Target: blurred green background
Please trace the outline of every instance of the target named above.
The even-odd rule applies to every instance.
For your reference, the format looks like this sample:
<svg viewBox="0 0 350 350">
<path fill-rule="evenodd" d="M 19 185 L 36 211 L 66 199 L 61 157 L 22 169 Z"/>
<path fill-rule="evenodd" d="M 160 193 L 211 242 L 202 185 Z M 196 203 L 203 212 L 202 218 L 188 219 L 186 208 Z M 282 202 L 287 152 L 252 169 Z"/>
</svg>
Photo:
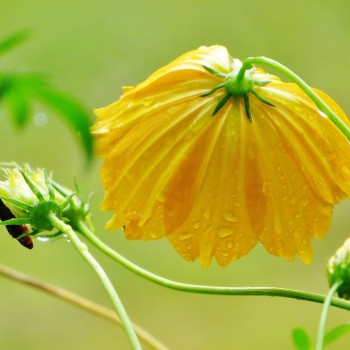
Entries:
<svg viewBox="0 0 350 350">
<path fill-rule="evenodd" d="M 303 77 L 307 82 L 331 95 L 346 111 L 350 110 L 348 69 L 347 65 L 350 60 L 350 6 L 347 0 L 242 1 L 228 0 L 204 1 L 190 0 L 113 0 L 60 0 L 0 0 L 1 10 L 0 33 L 2 37 L 23 28 L 31 29 L 31 39 L 1 58 L 0 70 L 41 71 L 48 74 L 55 85 L 75 96 L 91 110 L 105 105 L 120 97 L 122 85 L 133 85 L 143 80 L 153 71 L 186 51 L 202 45 L 221 44 L 227 47 L 232 56 L 243 59 L 248 56 L 264 55 L 282 62 Z M 22 132 L 14 129 L 5 109 L 0 104 L 0 153 L 2 161 L 26 162 L 52 170 L 57 181 L 68 186 L 73 185 L 73 176 L 77 176 L 83 193 L 95 192 L 93 211 L 96 231 L 102 239 L 126 257 L 149 270 L 171 279 L 192 283 L 235 286 L 276 286 L 326 293 L 328 288 L 324 272 L 327 260 L 349 234 L 349 204 L 345 203 L 336 207 L 333 223 L 324 241 L 314 241 L 315 255 L 312 265 L 305 265 L 299 261 L 289 262 L 270 256 L 259 246 L 250 254 L 224 269 L 218 268 L 214 263 L 205 271 L 196 263 L 187 263 L 176 253 L 165 239 L 154 242 L 127 241 L 120 232 L 104 232 L 103 227 L 110 214 L 99 212 L 98 206 L 103 194 L 99 179 L 100 160 L 96 160 L 90 168 L 86 169 L 82 152 L 67 126 L 50 111 L 37 104 L 33 114 L 46 113 L 49 121 L 43 126 L 36 126 L 34 122 Z M 203 350 L 226 349 L 292 349 L 291 330 L 301 325 L 315 338 L 321 309 L 320 305 L 300 301 L 265 297 L 236 297 L 193 295 L 172 291 L 152 284 L 130 273 L 92 249 L 111 277 L 132 319 L 157 336 L 172 349 L 198 349 Z M 35 349 L 67 350 L 129 349 L 128 341 L 122 330 L 107 322 L 48 296 L 0 277 L 0 350 Z M 35 277 L 68 289 L 110 307 L 110 303 L 94 274 L 69 243 L 62 240 L 51 243 L 37 243 L 32 251 L 25 250 L 1 228 L 0 233 L 1 263 L 18 269 Z M 350 318 L 348 313 L 332 308 L 328 328 L 345 322 Z M 350 348 L 349 335 L 327 348 L 343 350 Z"/>
</svg>

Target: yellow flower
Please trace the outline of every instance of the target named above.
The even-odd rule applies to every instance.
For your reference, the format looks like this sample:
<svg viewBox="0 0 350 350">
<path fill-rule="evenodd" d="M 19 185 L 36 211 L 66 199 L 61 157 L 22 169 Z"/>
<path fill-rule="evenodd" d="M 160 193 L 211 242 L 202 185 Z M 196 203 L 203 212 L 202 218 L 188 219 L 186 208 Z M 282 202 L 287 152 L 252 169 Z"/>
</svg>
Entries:
<svg viewBox="0 0 350 350">
<path fill-rule="evenodd" d="M 248 253 L 259 241 L 271 254 L 292 260 L 297 253 L 304 262 L 310 262 L 312 256 L 311 237 L 322 238 L 330 224 L 333 205 L 350 195 L 350 150 L 348 140 L 328 119 L 317 110 L 314 104 L 296 84 L 284 82 L 258 68 L 247 72 L 242 89 L 235 90 L 234 82 L 242 63 L 238 60 L 232 60 L 225 47 L 211 46 L 188 52 L 154 73 L 142 83 L 134 87 L 125 88 L 124 94 L 117 102 L 95 111 L 98 117 L 93 129 L 95 135 L 97 152 L 104 160 L 101 177 L 106 191 L 102 209 L 116 212 L 106 226 L 109 230 L 124 227 L 128 239 L 156 239 L 166 236 L 178 252 L 187 260 L 198 259 L 205 268 L 214 256 L 221 267 Z M 335 102 L 322 92 L 316 92 L 348 126 L 347 118 Z M 225 98 L 229 90 L 231 95 Z"/>
</svg>

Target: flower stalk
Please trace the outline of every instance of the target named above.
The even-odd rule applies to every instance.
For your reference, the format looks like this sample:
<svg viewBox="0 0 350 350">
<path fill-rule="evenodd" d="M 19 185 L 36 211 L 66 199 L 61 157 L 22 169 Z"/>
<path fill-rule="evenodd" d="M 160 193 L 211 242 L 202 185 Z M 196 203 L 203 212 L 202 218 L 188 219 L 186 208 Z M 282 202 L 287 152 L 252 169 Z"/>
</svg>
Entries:
<svg viewBox="0 0 350 350">
<path fill-rule="evenodd" d="M 93 256 L 92 256 L 87 247 L 78 237 L 78 236 L 72 228 L 57 218 L 55 214 L 51 213 L 49 216 L 50 221 L 53 227 L 67 236 L 67 238 L 71 241 L 78 252 L 91 267 L 94 270 L 108 294 L 128 336 L 130 342 L 133 350 L 141 350 L 142 348 L 134 329 L 132 324 L 122 303 L 116 291 L 104 270 L 103 269 Z"/>
<path fill-rule="evenodd" d="M 242 70 L 251 69 L 252 65 L 261 64 L 271 67 L 281 72 L 299 86 L 310 98 L 315 104 L 320 111 L 327 116 L 330 121 L 334 123 L 341 132 L 350 140 L 350 130 L 348 126 L 339 118 L 337 114 L 332 111 L 329 107 L 318 95 L 307 83 L 291 70 L 285 66 L 278 62 L 266 57 L 262 56 L 260 57 L 252 57 L 246 58 L 243 62 Z"/>
<path fill-rule="evenodd" d="M 297 290 L 283 288 L 269 287 L 234 287 L 212 286 L 190 284 L 174 281 L 155 274 L 133 263 L 115 251 L 98 238 L 83 222 L 80 222 L 78 229 L 83 236 L 98 249 L 125 268 L 134 273 L 151 282 L 155 283 L 164 287 L 180 291 L 199 294 L 249 296 L 269 296 L 289 298 L 319 303 L 323 303 L 325 300 L 325 296 L 320 294 Z M 335 307 L 346 310 L 350 310 L 350 302 L 342 300 L 336 298 L 332 298 L 330 304 Z"/>
<path fill-rule="evenodd" d="M 343 281 L 337 281 L 331 288 L 328 293 L 324 303 L 321 315 L 318 332 L 317 337 L 316 350 L 321 350 L 323 349 L 325 330 L 327 318 L 328 317 L 329 307 L 331 305 L 331 301 L 333 296 L 341 285 Z"/>
</svg>

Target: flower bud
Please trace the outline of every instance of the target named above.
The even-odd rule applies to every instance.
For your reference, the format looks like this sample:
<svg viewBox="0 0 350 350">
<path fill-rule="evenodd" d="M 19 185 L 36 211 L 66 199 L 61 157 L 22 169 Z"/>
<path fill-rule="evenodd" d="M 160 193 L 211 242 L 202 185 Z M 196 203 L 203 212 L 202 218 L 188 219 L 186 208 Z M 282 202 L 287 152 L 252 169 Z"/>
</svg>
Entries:
<svg viewBox="0 0 350 350">
<path fill-rule="evenodd" d="M 350 299 L 350 237 L 344 243 L 329 260 L 327 268 L 327 274 L 330 286 L 333 286 L 336 282 L 343 281 L 337 291 L 340 298 Z"/>
<path fill-rule="evenodd" d="M 33 170 L 28 166 L 22 168 L 18 166 L 2 169 L 6 177 L 6 181 L 0 181 L 0 199 L 3 205 L 0 208 L 0 224 L 6 225 L 9 232 L 13 237 L 19 240 L 22 245 L 28 246 L 22 243 L 23 238 L 36 235 L 44 231 L 50 231 L 54 229 L 51 219 L 52 214 L 64 221 L 69 223 L 72 227 L 77 228 L 80 221 L 90 220 L 89 208 L 89 204 L 83 202 L 80 195 L 57 184 L 49 177 L 44 169 L 38 168 Z"/>
</svg>

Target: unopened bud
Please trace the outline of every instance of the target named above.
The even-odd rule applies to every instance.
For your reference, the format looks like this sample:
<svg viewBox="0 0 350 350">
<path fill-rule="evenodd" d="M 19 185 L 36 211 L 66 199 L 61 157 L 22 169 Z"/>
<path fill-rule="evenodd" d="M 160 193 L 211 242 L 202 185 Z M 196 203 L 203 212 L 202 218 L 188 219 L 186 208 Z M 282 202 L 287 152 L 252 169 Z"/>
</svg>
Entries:
<svg viewBox="0 0 350 350">
<path fill-rule="evenodd" d="M 332 286 L 338 282 L 342 282 L 337 291 L 340 298 L 350 299 L 350 237 L 344 243 L 329 260 L 327 268 L 327 274 L 330 286 Z"/>
</svg>

